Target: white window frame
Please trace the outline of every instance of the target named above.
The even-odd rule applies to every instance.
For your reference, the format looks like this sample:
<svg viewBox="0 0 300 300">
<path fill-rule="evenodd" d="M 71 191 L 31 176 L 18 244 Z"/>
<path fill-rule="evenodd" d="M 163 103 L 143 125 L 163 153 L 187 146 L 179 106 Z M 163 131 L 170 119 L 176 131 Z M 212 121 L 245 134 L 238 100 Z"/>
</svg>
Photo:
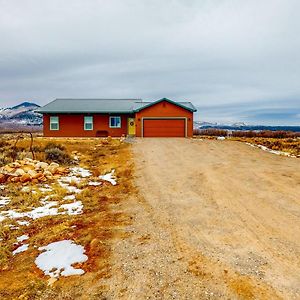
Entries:
<svg viewBox="0 0 300 300">
<path fill-rule="evenodd" d="M 112 128 L 121 128 L 122 124 L 121 124 L 122 122 L 121 116 L 110 116 L 109 119 L 109 127 Z M 114 118 L 119 118 L 120 122 L 119 123 L 120 125 L 118 126 L 112 126 L 111 124 L 111 120 Z"/>
<path fill-rule="evenodd" d="M 93 129 L 93 116 L 84 116 L 84 130 L 87 131 L 92 131 Z M 91 128 L 87 128 L 86 126 L 87 124 L 91 124 Z M 89 118 L 91 121 L 88 121 L 85 119 Z"/>
<path fill-rule="evenodd" d="M 53 131 L 58 131 L 59 129 L 59 117 L 57 116 L 50 116 L 50 130 Z M 57 123 L 57 128 L 53 128 L 52 125 L 54 124 L 56 125 Z M 55 119 L 56 121 L 53 120 Z"/>
</svg>

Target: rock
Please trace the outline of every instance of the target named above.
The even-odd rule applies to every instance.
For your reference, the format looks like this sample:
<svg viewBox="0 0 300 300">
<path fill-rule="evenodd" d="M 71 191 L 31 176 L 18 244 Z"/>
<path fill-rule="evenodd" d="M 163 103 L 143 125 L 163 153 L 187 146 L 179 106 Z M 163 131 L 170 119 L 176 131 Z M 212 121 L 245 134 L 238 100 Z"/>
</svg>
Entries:
<svg viewBox="0 0 300 300">
<path fill-rule="evenodd" d="M 47 169 L 49 165 L 47 164 L 49 163 L 43 162 L 39 162 L 35 165 L 35 169 L 40 170 L 38 169 L 43 169 L 43 170 Z"/>
<path fill-rule="evenodd" d="M 23 169 L 19 168 L 14 172 L 15 177 L 16 176 L 21 176 L 25 174 L 25 171 Z"/>
<path fill-rule="evenodd" d="M 20 182 L 20 177 L 13 177 L 9 180 L 14 183 Z"/>
<path fill-rule="evenodd" d="M 18 162 L 13 162 L 12 164 L 11 162 L 11 167 L 16 168 L 20 168 L 21 166 L 22 165 Z"/>
<path fill-rule="evenodd" d="M 37 173 L 33 176 L 32 177 L 33 179 L 37 179 L 44 176 L 44 174 L 42 173 Z"/>
<path fill-rule="evenodd" d="M 52 176 L 52 174 L 49 170 L 45 170 L 47 171 L 44 171 L 43 175 L 46 176 Z"/>
<path fill-rule="evenodd" d="M 54 162 L 53 161 L 50 165 L 50 167 L 54 167 L 58 168 L 59 166 L 59 164 Z"/>
<path fill-rule="evenodd" d="M 30 181 L 31 180 L 31 176 L 28 174 L 26 173 L 20 177 L 20 182 L 24 183 Z"/>
<path fill-rule="evenodd" d="M 29 158 L 24 158 L 25 163 L 26 162 L 33 163 L 33 159 Z"/>
<path fill-rule="evenodd" d="M 14 168 L 10 167 L 12 166 L 7 165 L 5 166 L 4 167 L 4 172 L 7 173 L 12 173 L 14 170 Z"/>
<path fill-rule="evenodd" d="M 33 179 L 37 174 L 38 173 L 34 170 L 28 170 L 27 174 L 28 173 Z"/>
<path fill-rule="evenodd" d="M 51 174 L 55 174 L 57 171 L 58 167 L 53 166 L 49 166 L 47 169 L 47 171 L 51 173 Z"/>
<path fill-rule="evenodd" d="M 4 174 L 0 174 L 0 183 L 4 183 L 6 180 L 6 176 Z"/>
<path fill-rule="evenodd" d="M 35 166 L 33 165 L 26 165 L 22 168 L 27 174 L 28 172 L 28 171 L 36 169 L 35 168 Z"/>
<path fill-rule="evenodd" d="M 58 167 L 56 170 L 55 174 L 63 174 L 67 172 L 66 168 L 62 167 Z"/>
<path fill-rule="evenodd" d="M 41 176 L 38 180 L 43 182 L 47 181 L 47 179 L 44 175 L 42 178 Z"/>
</svg>

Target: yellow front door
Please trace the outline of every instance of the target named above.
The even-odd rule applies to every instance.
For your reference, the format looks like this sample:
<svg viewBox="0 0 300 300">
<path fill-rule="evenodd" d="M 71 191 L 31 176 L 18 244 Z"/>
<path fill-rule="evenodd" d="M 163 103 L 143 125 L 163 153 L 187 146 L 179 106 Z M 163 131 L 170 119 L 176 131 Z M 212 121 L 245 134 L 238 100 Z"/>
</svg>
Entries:
<svg viewBox="0 0 300 300">
<path fill-rule="evenodd" d="M 128 135 L 135 135 L 136 131 L 135 124 L 135 118 L 128 118 Z"/>
</svg>

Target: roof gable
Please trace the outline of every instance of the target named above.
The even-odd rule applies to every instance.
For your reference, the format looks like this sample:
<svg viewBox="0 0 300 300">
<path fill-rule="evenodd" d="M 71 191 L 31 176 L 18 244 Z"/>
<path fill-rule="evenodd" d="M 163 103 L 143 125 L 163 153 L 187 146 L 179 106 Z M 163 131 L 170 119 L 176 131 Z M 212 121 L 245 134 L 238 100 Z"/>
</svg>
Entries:
<svg viewBox="0 0 300 300">
<path fill-rule="evenodd" d="M 152 106 L 164 101 L 168 102 L 172 104 L 180 107 L 184 109 L 188 110 L 192 112 L 196 112 L 197 111 L 195 107 L 189 102 L 176 102 L 167 98 L 163 98 L 156 101 L 147 103 L 147 104 L 135 109 L 135 112 L 138 112 L 144 109 Z"/>
</svg>

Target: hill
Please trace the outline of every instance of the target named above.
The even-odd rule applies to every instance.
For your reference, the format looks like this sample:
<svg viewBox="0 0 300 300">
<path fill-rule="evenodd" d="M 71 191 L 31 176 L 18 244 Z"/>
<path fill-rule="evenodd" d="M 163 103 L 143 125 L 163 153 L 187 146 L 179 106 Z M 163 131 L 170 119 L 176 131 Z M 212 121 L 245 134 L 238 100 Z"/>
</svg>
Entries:
<svg viewBox="0 0 300 300">
<path fill-rule="evenodd" d="M 17 130 L 21 130 L 32 129 L 33 126 L 36 129 L 41 128 L 42 124 L 42 118 L 41 114 L 36 113 L 35 110 L 41 106 L 34 103 L 28 102 L 23 102 L 15 106 L 6 108 L 0 108 L 0 121 L 1 131 L 13 130 L 13 131 Z"/>
</svg>

